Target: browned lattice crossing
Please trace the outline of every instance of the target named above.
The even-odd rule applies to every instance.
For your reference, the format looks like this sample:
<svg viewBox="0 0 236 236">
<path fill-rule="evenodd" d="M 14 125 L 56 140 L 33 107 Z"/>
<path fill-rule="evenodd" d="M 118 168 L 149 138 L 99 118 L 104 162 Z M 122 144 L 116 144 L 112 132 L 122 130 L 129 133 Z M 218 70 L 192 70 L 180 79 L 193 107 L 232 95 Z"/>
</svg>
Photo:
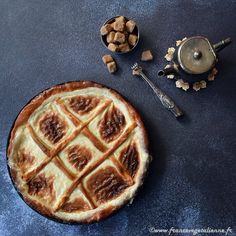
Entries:
<svg viewBox="0 0 236 236">
<path fill-rule="evenodd" d="M 35 142 L 46 155 L 47 157 L 39 166 L 23 177 L 28 182 L 29 182 L 52 161 L 72 182 L 71 185 L 66 190 L 57 204 L 54 209 L 56 211 L 60 210 L 67 201 L 74 190 L 78 187 L 90 204 L 91 208 L 96 208 L 98 205 L 89 192 L 84 186 L 82 182 L 85 177 L 87 176 L 109 158 L 118 171 L 118 176 L 114 175 L 108 176 L 110 178 L 114 178 L 109 181 L 114 183 L 121 189 L 127 186 L 133 185 L 134 181 L 127 168 L 124 167 L 120 161 L 113 156 L 113 154 L 128 138 L 137 125 L 136 122 L 132 123 L 127 127 L 123 128 L 125 124 L 124 116 L 117 110 L 115 111 L 112 101 L 105 101 L 86 121 L 82 121 L 70 111 L 66 105 L 58 98 L 55 102 L 57 106 L 59 106 L 63 113 L 63 115 L 71 121 L 75 127 L 74 131 L 63 141 L 53 148 L 50 148 L 42 142 L 32 126 L 28 124 L 27 127 L 31 136 Z M 63 162 L 58 155 L 62 151 L 66 149 L 66 147 L 81 133 L 90 140 L 93 145 L 102 153 L 99 158 L 90 163 L 87 168 L 82 168 L 86 160 L 83 155 L 87 154 L 85 149 L 77 156 L 72 151 L 70 157 L 70 161 L 76 167 L 80 166 L 82 170 L 76 174 L 71 171 Z M 88 127 L 91 122 L 102 113 L 105 109 L 109 110 L 102 125 L 105 127 L 107 133 L 102 133 L 106 139 L 113 141 L 111 137 L 111 132 L 115 132 L 116 135 L 114 143 L 111 147 L 104 145 L 102 141 L 91 132 Z M 83 99 L 79 105 L 75 107 L 73 100 L 71 103 L 74 109 L 82 109 L 84 111 L 93 109 L 90 107 L 98 105 L 98 100 L 94 101 L 90 99 L 87 103 Z M 98 202 L 102 202 L 104 197 L 106 197 L 106 191 L 98 189 L 96 191 Z M 115 121 L 119 125 L 112 125 Z M 88 103 L 89 109 L 85 108 Z M 107 184 L 106 188 L 112 187 Z M 120 136 L 117 134 L 122 131 Z M 114 196 L 117 192 L 113 192 Z M 122 181 L 119 176 L 123 179 Z"/>
</svg>

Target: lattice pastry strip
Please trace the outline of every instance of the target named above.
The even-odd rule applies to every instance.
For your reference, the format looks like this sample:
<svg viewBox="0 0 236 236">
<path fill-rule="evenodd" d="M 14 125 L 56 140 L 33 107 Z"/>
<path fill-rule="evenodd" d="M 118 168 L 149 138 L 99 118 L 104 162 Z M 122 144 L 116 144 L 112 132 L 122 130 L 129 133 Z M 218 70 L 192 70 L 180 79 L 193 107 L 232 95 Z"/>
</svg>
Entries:
<svg viewBox="0 0 236 236">
<path fill-rule="evenodd" d="M 147 150 L 147 140 L 145 130 L 141 120 L 133 108 L 117 93 L 98 84 L 90 82 L 73 82 L 63 85 L 56 86 L 42 93 L 29 103 L 22 111 L 18 117 L 12 130 L 8 148 L 8 160 L 11 175 L 16 186 L 27 203 L 42 214 L 67 222 L 86 222 L 97 221 L 109 215 L 134 197 L 138 188 L 142 183 L 150 159 Z M 20 152 L 28 154 L 20 156 Z"/>
</svg>

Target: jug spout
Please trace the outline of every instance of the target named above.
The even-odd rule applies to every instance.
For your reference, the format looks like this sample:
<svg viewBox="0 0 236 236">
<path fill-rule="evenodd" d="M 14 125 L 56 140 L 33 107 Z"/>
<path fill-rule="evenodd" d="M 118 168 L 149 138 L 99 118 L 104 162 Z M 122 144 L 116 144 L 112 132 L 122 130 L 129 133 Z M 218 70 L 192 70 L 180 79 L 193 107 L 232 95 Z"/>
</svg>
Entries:
<svg viewBox="0 0 236 236">
<path fill-rule="evenodd" d="M 172 67 L 168 67 L 162 70 L 158 71 L 158 76 L 166 76 L 172 74 L 177 74 L 178 72 L 178 68 L 177 70 L 176 66 L 170 66 Z"/>
<path fill-rule="evenodd" d="M 232 38 L 228 38 L 226 39 L 221 41 L 213 45 L 214 50 L 217 52 L 221 51 L 223 49 L 227 46 L 232 42 L 231 39 Z"/>
</svg>

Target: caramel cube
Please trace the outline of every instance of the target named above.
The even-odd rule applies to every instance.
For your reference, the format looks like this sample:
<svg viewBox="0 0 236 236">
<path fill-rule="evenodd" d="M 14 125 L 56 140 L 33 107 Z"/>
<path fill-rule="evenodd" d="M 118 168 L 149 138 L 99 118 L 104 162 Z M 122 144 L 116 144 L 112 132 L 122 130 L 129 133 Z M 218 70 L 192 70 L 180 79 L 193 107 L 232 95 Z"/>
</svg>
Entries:
<svg viewBox="0 0 236 236">
<path fill-rule="evenodd" d="M 148 61 L 153 60 L 153 56 L 150 50 L 147 50 L 142 52 L 141 61 Z"/>
<path fill-rule="evenodd" d="M 116 64 L 113 60 L 111 63 L 110 61 L 107 65 L 107 68 L 110 73 L 112 73 L 116 72 L 117 68 Z"/>
<path fill-rule="evenodd" d="M 115 21 L 117 21 L 124 22 L 125 24 L 125 20 L 124 16 L 120 16 L 116 18 Z"/>
<path fill-rule="evenodd" d="M 107 64 L 114 61 L 112 57 L 110 56 L 112 55 L 104 55 L 102 58 L 102 59 L 105 65 L 106 64 Z"/>
<path fill-rule="evenodd" d="M 106 35 L 112 30 L 112 26 L 109 24 L 105 24 L 107 25 L 103 25 L 100 30 L 101 35 Z"/>
<path fill-rule="evenodd" d="M 132 20 L 130 20 L 126 22 L 126 28 L 128 32 L 132 33 L 136 25 L 136 23 Z"/>
<path fill-rule="evenodd" d="M 122 52 L 128 52 L 130 49 L 129 45 L 126 41 L 126 43 L 120 44 L 119 47 L 119 51 Z"/>
<path fill-rule="evenodd" d="M 131 46 L 134 46 L 136 44 L 137 40 L 138 37 L 134 34 L 130 34 L 128 38 L 128 41 Z"/>
<path fill-rule="evenodd" d="M 125 41 L 125 34 L 120 32 L 116 32 L 115 34 L 114 41 L 121 43 L 124 43 Z"/>
<path fill-rule="evenodd" d="M 112 26 L 115 31 L 118 31 L 123 32 L 125 28 L 125 22 L 121 20 L 116 20 L 116 21 L 112 23 Z"/>
<path fill-rule="evenodd" d="M 107 43 L 113 43 L 114 42 L 115 32 L 114 31 L 110 31 L 112 32 L 108 33 L 106 39 Z"/>
<path fill-rule="evenodd" d="M 112 51 L 112 52 L 116 52 L 118 48 L 118 45 L 117 45 L 113 43 L 109 43 L 108 45 L 108 49 Z"/>
</svg>

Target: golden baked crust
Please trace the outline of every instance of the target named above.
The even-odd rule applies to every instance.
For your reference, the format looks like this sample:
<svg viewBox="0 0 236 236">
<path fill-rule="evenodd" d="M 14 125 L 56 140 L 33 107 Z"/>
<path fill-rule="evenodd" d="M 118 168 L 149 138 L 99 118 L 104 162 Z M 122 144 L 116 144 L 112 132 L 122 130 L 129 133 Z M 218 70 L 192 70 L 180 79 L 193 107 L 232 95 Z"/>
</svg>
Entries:
<svg viewBox="0 0 236 236">
<path fill-rule="evenodd" d="M 113 90 L 96 83 L 88 81 L 80 81 L 61 84 L 44 91 L 37 96 L 26 105 L 17 117 L 11 132 L 8 147 L 8 165 L 13 182 L 27 204 L 40 213 L 51 218 L 65 222 L 87 223 L 103 219 L 122 206 L 133 199 L 138 189 L 142 184 L 150 161 L 146 131 L 139 116 L 132 106 Z"/>
</svg>

